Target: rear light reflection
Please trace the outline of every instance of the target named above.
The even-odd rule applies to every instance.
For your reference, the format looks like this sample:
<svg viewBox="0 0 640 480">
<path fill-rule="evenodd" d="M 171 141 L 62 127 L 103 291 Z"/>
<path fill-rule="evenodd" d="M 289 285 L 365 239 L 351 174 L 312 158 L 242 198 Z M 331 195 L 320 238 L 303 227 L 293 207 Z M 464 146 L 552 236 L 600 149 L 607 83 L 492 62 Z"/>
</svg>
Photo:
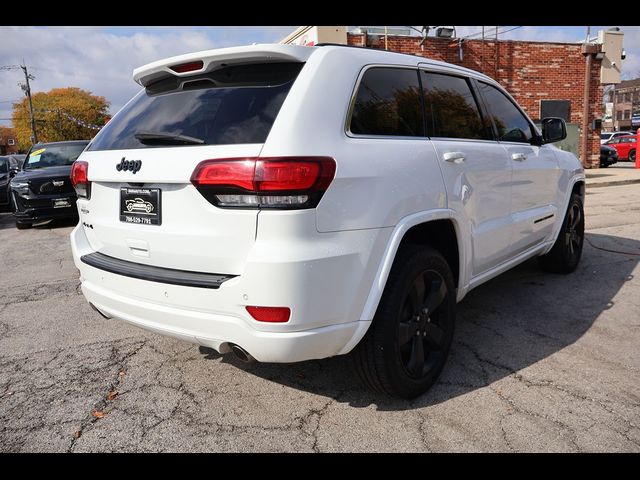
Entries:
<svg viewBox="0 0 640 480">
<path fill-rule="evenodd" d="M 289 320 L 291 311 L 289 307 L 275 307 L 253 306 L 246 306 L 246 309 L 255 320 L 263 322 L 278 323 L 283 323 Z"/>
</svg>

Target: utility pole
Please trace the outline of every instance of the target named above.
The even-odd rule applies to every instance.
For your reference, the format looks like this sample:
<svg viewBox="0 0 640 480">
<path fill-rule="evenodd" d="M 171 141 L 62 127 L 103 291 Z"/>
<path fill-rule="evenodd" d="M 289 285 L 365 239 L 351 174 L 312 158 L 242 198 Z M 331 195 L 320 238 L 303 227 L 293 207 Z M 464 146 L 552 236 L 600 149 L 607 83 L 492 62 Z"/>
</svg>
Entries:
<svg viewBox="0 0 640 480">
<path fill-rule="evenodd" d="M 26 64 L 23 63 L 20 67 L 23 71 L 25 76 L 26 84 L 20 85 L 28 98 L 30 114 L 30 118 L 32 131 L 32 140 L 33 144 L 39 143 L 38 141 L 35 123 L 35 119 L 34 114 L 29 79 L 35 79 L 35 77 L 29 74 Z"/>
</svg>

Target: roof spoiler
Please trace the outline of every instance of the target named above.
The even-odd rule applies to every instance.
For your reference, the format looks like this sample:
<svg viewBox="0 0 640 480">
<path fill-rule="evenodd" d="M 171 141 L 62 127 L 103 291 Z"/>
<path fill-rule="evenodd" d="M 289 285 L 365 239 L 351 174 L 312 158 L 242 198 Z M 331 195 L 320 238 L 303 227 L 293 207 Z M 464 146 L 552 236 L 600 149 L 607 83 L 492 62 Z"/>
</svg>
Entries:
<svg viewBox="0 0 640 480">
<path fill-rule="evenodd" d="M 133 74 L 133 80 L 144 87 L 160 79 L 170 76 L 184 77 L 211 71 L 221 67 L 236 64 L 282 62 L 305 62 L 314 51 L 315 47 L 309 47 L 293 45 L 269 44 L 217 49 L 197 52 L 172 57 L 154 62 L 134 69 Z M 182 67 L 187 65 L 190 67 L 185 69 L 175 67 Z"/>
</svg>

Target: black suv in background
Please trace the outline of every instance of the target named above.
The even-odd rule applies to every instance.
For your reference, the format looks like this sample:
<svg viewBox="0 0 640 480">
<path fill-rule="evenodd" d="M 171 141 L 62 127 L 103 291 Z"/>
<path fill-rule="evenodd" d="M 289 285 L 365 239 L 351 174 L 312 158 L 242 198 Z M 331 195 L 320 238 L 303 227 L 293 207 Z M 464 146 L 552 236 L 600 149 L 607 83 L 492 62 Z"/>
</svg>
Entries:
<svg viewBox="0 0 640 480">
<path fill-rule="evenodd" d="M 55 142 L 34 145 L 28 152 L 21 171 L 11 179 L 9 188 L 12 208 L 18 230 L 28 228 L 34 224 L 61 218 L 77 218 L 76 201 L 76 194 L 70 180 L 71 166 L 89 142 L 88 140 L 76 141 Z"/>
</svg>

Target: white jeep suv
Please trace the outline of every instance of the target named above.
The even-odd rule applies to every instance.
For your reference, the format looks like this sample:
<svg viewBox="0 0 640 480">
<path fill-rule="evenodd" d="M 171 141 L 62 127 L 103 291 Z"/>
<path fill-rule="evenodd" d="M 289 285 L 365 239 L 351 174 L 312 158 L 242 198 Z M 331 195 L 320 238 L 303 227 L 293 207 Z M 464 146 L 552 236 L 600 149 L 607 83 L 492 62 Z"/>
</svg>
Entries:
<svg viewBox="0 0 640 480">
<path fill-rule="evenodd" d="M 414 56 L 346 46 L 256 45 L 200 52 L 166 59 L 135 69 L 133 79 L 144 88 L 100 131 L 73 166 L 72 181 L 78 193 L 79 222 L 70 239 L 86 300 L 103 315 L 250 360 L 265 362 L 295 362 L 350 353 L 356 370 L 367 385 L 392 395 L 410 398 L 425 392 L 442 370 L 452 341 L 456 304 L 473 288 L 535 255 L 546 270 L 573 272 L 581 256 L 584 228 L 584 171 L 575 156 L 549 145 L 567 135 L 562 119 L 543 119 L 541 133 L 513 99 L 492 78 L 461 67 Z"/>
</svg>

